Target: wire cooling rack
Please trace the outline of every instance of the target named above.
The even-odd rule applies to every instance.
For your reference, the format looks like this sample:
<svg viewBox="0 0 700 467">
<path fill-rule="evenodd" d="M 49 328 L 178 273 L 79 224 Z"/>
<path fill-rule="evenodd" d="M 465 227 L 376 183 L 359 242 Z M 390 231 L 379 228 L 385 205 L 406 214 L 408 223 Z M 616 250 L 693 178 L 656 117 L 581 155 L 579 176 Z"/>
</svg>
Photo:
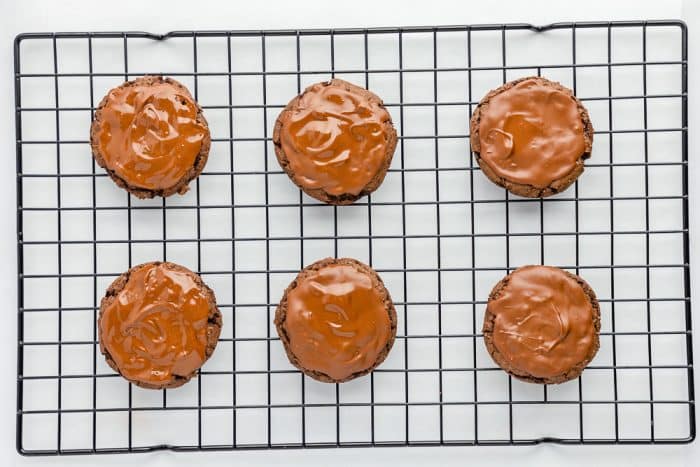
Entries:
<svg viewBox="0 0 700 467">
<path fill-rule="evenodd" d="M 687 169 L 687 49 L 685 24 L 676 20 L 647 22 L 554 24 L 543 28 L 524 24 L 413 28 L 223 32 L 22 34 L 15 42 L 18 211 L 18 339 L 17 450 L 24 454 L 141 452 L 160 449 L 187 450 L 345 446 L 468 445 L 558 443 L 689 443 L 695 436 L 689 285 Z M 101 296 L 112 279 L 135 263 L 167 259 L 197 270 L 215 291 L 224 316 L 223 334 L 212 358 L 193 381 L 176 390 L 150 391 L 130 385 L 107 366 L 98 350 L 95 321 Z M 398 337 L 387 361 L 371 375 L 342 385 L 322 384 L 305 377 L 289 365 L 271 322 L 281 292 L 301 267 L 325 256 L 351 256 L 371 264 L 383 277 L 395 301 L 399 319 Z M 384 98 L 401 138 L 390 170 L 380 190 L 349 207 L 324 206 L 300 192 L 279 169 L 271 143 L 272 124 L 281 108 L 306 85 L 336 76 L 366 86 Z M 593 154 L 576 186 L 545 200 L 514 197 L 489 182 L 469 155 L 468 120 L 480 97 L 503 82 L 526 75 L 542 75 L 573 88 L 589 110 L 596 131 Z M 91 159 L 88 131 L 95 105 L 111 87 L 143 74 L 166 74 L 186 83 L 203 107 L 213 135 L 209 164 L 187 195 L 140 201 L 119 190 Z M 602 317 L 601 350 L 579 379 L 554 387 L 517 382 L 495 366 L 485 350 L 480 330 L 488 291 L 507 271 L 532 262 L 558 265 L 584 276 L 600 297 Z"/>
</svg>

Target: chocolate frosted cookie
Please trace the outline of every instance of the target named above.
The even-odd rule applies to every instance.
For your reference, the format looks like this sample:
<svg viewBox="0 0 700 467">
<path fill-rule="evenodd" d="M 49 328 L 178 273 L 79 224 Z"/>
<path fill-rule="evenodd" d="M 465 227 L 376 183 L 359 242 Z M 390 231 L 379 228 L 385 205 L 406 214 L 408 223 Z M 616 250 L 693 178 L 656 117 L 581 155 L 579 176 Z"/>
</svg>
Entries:
<svg viewBox="0 0 700 467">
<path fill-rule="evenodd" d="M 508 373 L 524 381 L 547 384 L 561 383 L 578 377 L 595 355 L 599 347 L 600 315 L 599 305 L 593 290 L 582 278 L 555 267 L 545 266 L 525 266 L 516 270 L 501 280 L 493 289 L 489 297 L 483 325 L 484 342 L 494 361 Z"/>
<path fill-rule="evenodd" d="M 490 180 L 517 195 L 528 197 L 546 197 L 562 191 L 571 185 L 584 170 L 584 160 L 590 157 L 593 139 L 593 128 L 587 111 L 570 90 L 555 82 L 539 77 L 528 77 L 509 82 L 488 93 L 481 101 L 473 113 L 470 124 L 470 143 L 480 168 Z"/>
<path fill-rule="evenodd" d="M 182 194 L 188 191 L 188 184 L 201 173 L 207 161 L 210 147 L 210 133 L 202 111 L 185 86 L 175 80 L 158 76 L 146 76 L 127 82 L 109 91 L 97 108 L 90 132 L 92 152 L 97 164 L 104 168 L 116 184 L 139 198 L 166 197 L 176 193 Z"/>
<path fill-rule="evenodd" d="M 310 196 L 329 204 L 340 205 L 350 204 L 377 189 L 382 182 L 391 162 L 397 144 L 397 136 L 389 114 L 380 98 L 368 90 L 339 79 L 311 85 L 300 95 L 291 100 L 278 117 L 274 128 L 273 139 L 278 162 L 294 183 Z"/>
<path fill-rule="evenodd" d="M 287 288 L 276 311 L 275 325 L 290 362 L 308 376 L 323 382 L 345 382 L 368 373 L 384 361 L 392 346 L 396 335 L 397 317 L 391 298 L 382 281 L 375 271 L 368 266 L 353 259 L 345 258 L 338 259 L 326 258 L 304 268 Z"/>
<path fill-rule="evenodd" d="M 135 266 L 117 278 L 110 286 L 101 302 L 98 325 L 101 351 L 110 366 L 128 380 L 141 387 L 157 389 L 178 387 L 190 380 L 202 365 L 212 354 L 217 344 L 222 325 L 222 316 L 217 306 L 213 291 L 205 285 L 199 276 L 186 268 L 172 263 L 153 262 Z"/>
</svg>

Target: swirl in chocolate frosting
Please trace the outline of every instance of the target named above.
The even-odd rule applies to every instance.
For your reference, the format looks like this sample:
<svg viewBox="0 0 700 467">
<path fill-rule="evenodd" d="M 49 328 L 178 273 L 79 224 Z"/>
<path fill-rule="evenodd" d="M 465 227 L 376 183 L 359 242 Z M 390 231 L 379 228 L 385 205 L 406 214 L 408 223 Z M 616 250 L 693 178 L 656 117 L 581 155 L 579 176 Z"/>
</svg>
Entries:
<svg viewBox="0 0 700 467">
<path fill-rule="evenodd" d="M 369 275 L 347 264 L 337 264 L 323 267 L 300 281 L 287 295 L 287 309 L 284 327 L 292 351 L 302 367 L 325 374 L 336 380 L 341 380 L 372 367 L 387 344 L 392 333 L 391 322 L 383 298 L 374 286 Z"/>
<path fill-rule="evenodd" d="M 126 284 L 109 306 L 104 308 L 99 324 L 102 343 L 124 377 L 133 381 L 142 381 L 151 384 L 169 380 L 174 376 L 188 376 L 206 361 L 207 333 L 210 303 L 190 272 L 169 268 L 166 263 L 150 263 L 131 271 Z"/>
<path fill-rule="evenodd" d="M 310 88 L 300 96 L 297 105 L 285 115 L 280 134 L 280 144 L 289 162 L 290 168 L 299 184 L 312 189 L 322 188 L 326 193 L 337 196 L 347 193 L 358 195 L 380 170 L 385 162 L 387 151 L 388 137 L 386 129 L 390 116 L 379 100 L 338 85 L 336 81 L 329 83 L 320 83 Z"/>
<path fill-rule="evenodd" d="M 99 112 L 99 125 L 96 135 L 98 147 L 107 167 L 131 186 L 151 190 L 169 188 L 178 183 L 194 165 L 203 143 L 209 132 L 208 128 L 198 120 L 198 107 L 185 88 L 163 79 L 149 83 L 131 82 L 111 90 Z"/>
</svg>

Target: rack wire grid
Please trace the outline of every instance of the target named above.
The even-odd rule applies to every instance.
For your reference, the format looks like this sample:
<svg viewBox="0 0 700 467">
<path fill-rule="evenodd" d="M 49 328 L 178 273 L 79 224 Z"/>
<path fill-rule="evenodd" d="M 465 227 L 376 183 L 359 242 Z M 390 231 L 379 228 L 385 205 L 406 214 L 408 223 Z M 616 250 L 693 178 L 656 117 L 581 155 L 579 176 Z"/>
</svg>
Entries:
<svg viewBox="0 0 700 467">
<path fill-rule="evenodd" d="M 19 313 L 18 318 L 17 447 L 21 454 L 51 454 L 344 446 L 483 445 L 556 443 L 683 443 L 695 439 L 695 425 L 689 287 L 687 154 L 687 48 L 685 24 L 678 21 L 559 23 L 542 27 L 523 24 L 406 28 L 266 31 L 176 32 L 160 35 L 139 32 L 21 34 L 15 44 L 18 258 Z M 224 317 L 223 333 L 214 354 L 192 382 L 176 390 L 144 390 L 127 383 L 107 366 L 97 347 L 96 317 L 103 291 L 116 276 L 134 264 L 156 260 L 175 261 L 199 272 L 215 291 Z M 301 267 L 325 256 L 351 256 L 370 264 L 383 276 L 397 307 L 399 332 L 388 360 L 370 375 L 341 385 L 317 383 L 290 366 L 271 321 L 282 292 Z M 271 138 L 274 119 L 287 102 L 309 84 L 337 76 L 372 89 L 385 100 L 401 138 L 385 183 L 373 194 L 348 207 L 324 206 L 300 192 L 276 164 Z M 596 131 L 593 154 L 577 184 L 547 200 L 514 197 L 485 179 L 469 152 L 468 120 L 480 97 L 503 82 L 526 75 L 542 75 L 571 87 L 589 110 Z M 208 165 L 188 194 L 164 199 L 138 200 L 121 191 L 92 160 L 87 134 L 96 103 L 112 87 L 143 74 L 165 74 L 184 82 L 202 105 L 213 136 Z M 517 381 L 495 366 L 486 351 L 480 330 L 489 290 L 503 275 L 519 266 L 534 263 L 560 266 L 583 276 L 599 296 L 602 317 L 601 350 L 580 378 L 562 385 L 542 386 Z"/>
</svg>

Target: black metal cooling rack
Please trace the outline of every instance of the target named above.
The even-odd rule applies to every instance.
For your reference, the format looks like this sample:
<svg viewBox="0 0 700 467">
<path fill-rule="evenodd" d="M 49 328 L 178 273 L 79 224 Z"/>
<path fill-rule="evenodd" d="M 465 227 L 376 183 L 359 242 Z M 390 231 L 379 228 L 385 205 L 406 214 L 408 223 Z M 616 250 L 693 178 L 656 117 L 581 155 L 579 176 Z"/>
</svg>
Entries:
<svg viewBox="0 0 700 467">
<path fill-rule="evenodd" d="M 687 30 L 680 21 L 557 23 L 541 27 L 524 24 L 371 29 L 173 32 L 161 35 L 137 32 L 21 34 L 15 42 L 18 262 L 18 308 L 17 450 L 23 454 L 64 454 L 306 447 L 625 443 L 683 443 L 695 439 L 688 247 L 687 130 Z M 193 382 L 175 391 L 145 391 L 127 384 L 101 362 L 94 323 L 101 295 L 109 281 L 134 262 L 167 258 L 197 269 L 217 291 L 226 326 L 215 355 Z M 273 98 L 285 79 L 292 82 L 287 101 L 307 83 L 342 75 L 382 94 L 402 136 L 383 189 L 350 207 L 321 206 L 295 189 L 292 197 L 278 194 L 291 185 L 274 163 L 269 128 L 286 100 Z M 344 385 L 322 385 L 306 379 L 286 363 L 270 323 L 277 296 L 299 268 L 323 255 L 353 255 L 374 265 L 388 284 L 400 315 L 399 336 L 389 360 L 369 377 Z M 545 74 L 569 85 L 592 111 L 597 145 L 581 180 L 563 194 L 542 200 L 514 198 L 485 181 L 468 152 L 468 116 L 486 90 L 525 74 Z M 140 202 L 119 191 L 89 157 L 88 125 L 97 102 L 109 87 L 146 73 L 173 75 L 190 86 L 212 124 L 213 145 L 209 165 L 187 197 Z M 480 322 L 488 290 L 502 275 L 525 262 L 556 264 L 584 275 L 598 292 L 603 311 L 602 350 L 580 379 L 562 386 L 533 386 L 513 380 L 495 367 L 482 348 Z M 461 132 L 444 130 L 451 109 L 462 111 Z M 238 95 L 246 79 L 253 80 L 260 94 Z M 226 90 L 210 100 L 204 94 L 216 80 Z M 619 122 L 617 114 L 642 118 L 636 127 Z M 445 77 L 456 80 L 459 93 L 446 95 Z M 660 92 L 650 89 L 658 71 L 667 86 Z M 664 111 L 675 117 L 670 125 L 653 123 Z M 181 57 L 158 64 L 159 52 Z M 260 126 L 244 133 L 253 113 Z M 676 191 L 658 192 L 658 178 Z M 82 114 L 75 137 L 70 118 Z M 628 151 L 629 138 L 637 138 L 639 151 Z M 426 78 L 429 84 L 412 87 L 416 77 Z M 218 59 L 203 49 L 218 46 Z M 62 89 L 70 80 L 86 86 Z M 343 60 L 350 52 L 358 58 L 354 64 Z M 628 187 L 629 179 L 639 180 L 637 191 Z M 192 232 L 172 231 L 190 223 Z M 678 217 L 662 225 L 670 211 Z M 602 91 L 585 93 L 595 83 Z M 293 260 L 277 264 L 288 253 Z"/>
</svg>

